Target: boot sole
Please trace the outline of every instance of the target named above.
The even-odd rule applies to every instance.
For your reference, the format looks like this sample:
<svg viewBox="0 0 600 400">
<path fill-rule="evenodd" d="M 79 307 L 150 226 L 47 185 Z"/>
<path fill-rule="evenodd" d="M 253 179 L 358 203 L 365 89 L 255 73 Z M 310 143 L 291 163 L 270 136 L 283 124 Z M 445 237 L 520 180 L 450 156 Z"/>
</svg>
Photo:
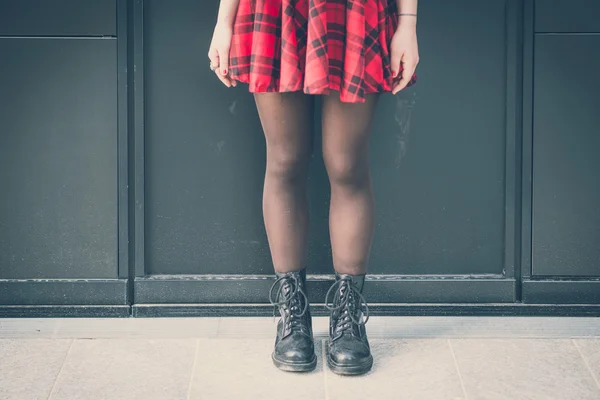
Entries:
<svg viewBox="0 0 600 400">
<path fill-rule="evenodd" d="M 366 373 L 371 370 L 373 363 L 373 357 L 371 356 L 366 360 L 360 364 L 350 365 L 340 365 L 335 363 L 331 358 L 327 357 L 327 363 L 330 370 L 335 373 L 339 375 L 361 375 Z"/>
<path fill-rule="evenodd" d="M 272 360 L 274 364 L 278 369 L 289 372 L 307 372 L 311 371 L 315 369 L 317 364 L 317 357 L 313 353 L 313 359 L 306 363 L 296 363 L 279 360 L 275 357 L 274 353 L 272 353 Z"/>
</svg>

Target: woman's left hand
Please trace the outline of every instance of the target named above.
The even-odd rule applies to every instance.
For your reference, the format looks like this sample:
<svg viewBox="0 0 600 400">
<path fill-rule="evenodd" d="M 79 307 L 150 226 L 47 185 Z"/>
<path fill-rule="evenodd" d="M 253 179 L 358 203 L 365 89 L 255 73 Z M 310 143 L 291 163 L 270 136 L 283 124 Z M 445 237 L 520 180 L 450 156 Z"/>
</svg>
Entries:
<svg viewBox="0 0 600 400">
<path fill-rule="evenodd" d="M 391 64 L 392 72 L 394 79 L 398 76 L 400 69 L 402 75 L 400 80 L 394 80 L 394 84 L 392 88 L 392 93 L 396 94 L 400 91 L 405 88 L 412 78 L 419 60 L 418 47 L 416 31 L 416 20 L 401 19 L 397 30 L 391 40 Z"/>
</svg>

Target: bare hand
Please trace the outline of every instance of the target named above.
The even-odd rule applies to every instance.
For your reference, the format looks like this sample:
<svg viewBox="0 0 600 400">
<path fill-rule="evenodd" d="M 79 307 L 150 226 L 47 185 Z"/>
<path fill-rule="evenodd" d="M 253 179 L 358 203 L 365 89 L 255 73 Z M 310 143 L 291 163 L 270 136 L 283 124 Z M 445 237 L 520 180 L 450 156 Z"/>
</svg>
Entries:
<svg viewBox="0 0 600 400">
<path fill-rule="evenodd" d="M 400 24 L 398 29 L 394 35 L 391 42 L 391 65 L 393 76 L 395 79 L 401 69 L 401 79 L 394 83 L 392 89 L 392 93 L 396 94 L 400 91 L 405 88 L 412 78 L 419 60 L 418 48 L 416 32 L 416 26 L 413 24 Z"/>
<path fill-rule="evenodd" d="M 237 86 L 237 82 L 229 76 L 229 54 L 233 30 L 231 26 L 218 22 L 214 29 L 213 35 L 209 49 L 208 56 L 210 60 L 210 67 L 216 74 L 219 79 L 228 87 Z"/>
</svg>

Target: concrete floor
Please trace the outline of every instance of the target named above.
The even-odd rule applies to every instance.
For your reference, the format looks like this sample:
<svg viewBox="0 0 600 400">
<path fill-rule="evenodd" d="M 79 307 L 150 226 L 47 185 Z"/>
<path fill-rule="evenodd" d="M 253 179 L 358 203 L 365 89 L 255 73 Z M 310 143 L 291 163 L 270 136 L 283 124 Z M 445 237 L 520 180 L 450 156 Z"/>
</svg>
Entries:
<svg viewBox="0 0 600 400">
<path fill-rule="evenodd" d="M 327 318 L 314 317 L 315 332 L 319 364 L 313 373 L 297 374 L 281 372 L 271 364 L 270 355 L 274 341 L 275 323 L 272 318 L 247 318 L 86 319 L 0 319 L 0 399 L 21 400 L 50 399 L 74 399 L 81 400 L 114 399 L 166 400 L 177 399 L 255 399 L 259 400 L 280 399 L 310 400 L 327 399 L 416 399 L 420 400 L 469 399 L 549 400 L 553 399 L 600 400 L 600 318 L 496 317 L 372 317 L 367 326 L 375 360 L 373 371 L 362 377 L 339 377 L 322 364 L 327 328 Z"/>
</svg>

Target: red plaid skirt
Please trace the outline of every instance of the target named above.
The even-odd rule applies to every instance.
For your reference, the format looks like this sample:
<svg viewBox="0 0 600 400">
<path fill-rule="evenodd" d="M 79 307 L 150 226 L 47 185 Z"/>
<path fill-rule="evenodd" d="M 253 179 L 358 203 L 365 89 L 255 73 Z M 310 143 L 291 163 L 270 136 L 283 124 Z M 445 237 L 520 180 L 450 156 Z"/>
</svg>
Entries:
<svg viewBox="0 0 600 400">
<path fill-rule="evenodd" d="M 308 94 L 327 94 L 331 90 L 339 91 L 341 102 L 364 102 L 366 93 L 391 91 L 394 83 L 390 66 L 390 42 L 398 24 L 397 0 L 240 0 L 235 21 L 230 53 L 230 76 L 241 82 L 248 83 L 250 92 L 276 92 L 303 91 Z M 409 85 L 416 83 L 416 73 L 411 79 Z"/>
</svg>

